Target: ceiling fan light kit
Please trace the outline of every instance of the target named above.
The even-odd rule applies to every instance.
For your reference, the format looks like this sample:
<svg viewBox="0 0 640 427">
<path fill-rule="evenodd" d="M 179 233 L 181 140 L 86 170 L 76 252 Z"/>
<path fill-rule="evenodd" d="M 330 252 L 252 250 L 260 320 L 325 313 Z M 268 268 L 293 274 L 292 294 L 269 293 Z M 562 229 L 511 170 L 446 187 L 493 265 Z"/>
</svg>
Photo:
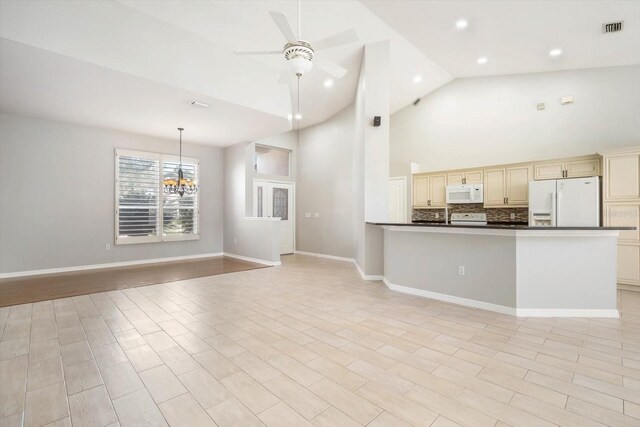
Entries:
<svg viewBox="0 0 640 427">
<path fill-rule="evenodd" d="M 313 65 L 312 61 L 314 56 L 314 51 L 308 43 L 303 41 L 300 41 L 296 43 L 286 43 L 284 50 L 284 55 L 287 61 L 288 68 L 297 76 L 300 77 L 312 69 Z"/>
</svg>

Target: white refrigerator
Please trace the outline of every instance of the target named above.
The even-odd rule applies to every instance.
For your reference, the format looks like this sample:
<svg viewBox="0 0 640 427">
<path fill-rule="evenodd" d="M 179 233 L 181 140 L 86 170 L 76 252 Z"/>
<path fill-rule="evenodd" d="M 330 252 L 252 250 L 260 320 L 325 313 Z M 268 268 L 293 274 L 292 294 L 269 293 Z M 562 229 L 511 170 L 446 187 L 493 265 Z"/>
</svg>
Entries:
<svg viewBox="0 0 640 427">
<path fill-rule="evenodd" d="M 580 178 L 536 181 L 529 182 L 529 226 L 570 227 L 596 227 L 600 225 L 600 182 L 599 177 Z"/>
</svg>

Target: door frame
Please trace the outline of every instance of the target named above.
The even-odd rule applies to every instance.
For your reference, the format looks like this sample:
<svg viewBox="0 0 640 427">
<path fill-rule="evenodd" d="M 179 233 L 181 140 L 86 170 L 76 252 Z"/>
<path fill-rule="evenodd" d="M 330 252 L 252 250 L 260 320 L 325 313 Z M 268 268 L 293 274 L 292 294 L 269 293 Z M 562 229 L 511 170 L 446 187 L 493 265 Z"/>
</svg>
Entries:
<svg viewBox="0 0 640 427">
<path fill-rule="evenodd" d="M 390 177 L 388 181 L 389 181 L 389 183 L 393 180 L 401 180 L 402 182 L 403 188 L 401 192 L 402 196 L 402 204 L 404 213 L 402 220 L 404 221 L 408 221 L 407 197 L 407 177 L 405 176 L 397 176 L 395 177 Z"/>
<path fill-rule="evenodd" d="M 290 220 L 292 221 L 293 235 L 293 254 L 296 250 L 296 227 L 297 223 L 296 210 L 296 183 L 292 181 L 280 180 L 276 180 L 255 178 L 253 179 L 252 210 L 252 215 L 257 218 L 257 188 L 259 183 L 265 186 L 270 183 L 275 184 L 286 184 L 292 186 L 291 203 L 292 214 Z"/>
</svg>

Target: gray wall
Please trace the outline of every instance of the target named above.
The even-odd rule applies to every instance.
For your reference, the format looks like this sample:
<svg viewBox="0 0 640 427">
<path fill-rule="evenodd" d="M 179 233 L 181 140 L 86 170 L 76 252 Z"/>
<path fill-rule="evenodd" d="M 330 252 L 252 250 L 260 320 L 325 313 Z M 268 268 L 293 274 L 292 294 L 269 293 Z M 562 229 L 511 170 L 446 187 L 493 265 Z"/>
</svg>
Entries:
<svg viewBox="0 0 640 427">
<path fill-rule="evenodd" d="M 353 189 L 353 155 L 355 132 L 354 124 L 355 108 L 352 104 L 323 123 L 300 130 L 300 142 L 298 148 L 297 215 L 297 250 L 302 251 L 342 257 L 353 258 L 353 205 L 352 201 Z M 313 214 L 317 212 L 321 215 L 316 218 Z M 311 217 L 306 217 L 304 213 L 310 213 Z"/>
<path fill-rule="evenodd" d="M 254 147 L 252 143 L 240 143 L 224 149 L 224 252 L 270 262 L 279 262 L 280 239 L 279 222 L 260 220 L 249 220 L 245 219 L 247 209 L 247 169 L 251 162 Z"/>
<path fill-rule="evenodd" d="M 483 235 L 445 232 L 446 233 L 413 231 L 406 230 L 400 231 L 384 230 L 384 276 L 391 284 L 509 307 L 516 307 L 516 236 Z M 465 276 L 458 275 L 458 266 L 465 266 Z"/>
<path fill-rule="evenodd" d="M 183 149 L 184 155 L 200 158 L 200 239 L 195 241 L 154 243 L 116 246 L 114 242 L 115 183 L 114 150 L 120 148 L 167 153 L 176 153 L 178 146 L 177 141 L 154 138 L 114 131 L 80 126 L 0 113 L 0 273 L 22 271 L 222 252 L 222 149 L 214 147 L 185 143 Z M 111 244 L 111 250 L 104 249 L 107 243 Z M 184 139 L 188 142 L 188 128 Z"/>
</svg>

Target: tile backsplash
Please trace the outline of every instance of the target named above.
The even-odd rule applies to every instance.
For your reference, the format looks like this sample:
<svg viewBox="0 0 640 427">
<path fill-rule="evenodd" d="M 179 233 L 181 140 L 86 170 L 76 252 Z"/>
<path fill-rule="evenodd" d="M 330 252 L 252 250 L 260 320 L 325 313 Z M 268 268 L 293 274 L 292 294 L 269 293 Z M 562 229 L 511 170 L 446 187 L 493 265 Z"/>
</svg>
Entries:
<svg viewBox="0 0 640 427">
<path fill-rule="evenodd" d="M 448 212 L 450 216 L 453 213 L 487 213 L 487 222 L 492 223 L 500 222 L 509 223 L 515 222 L 528 223 L 528 208 L 524 207 L 516 208 L 484 208 L 482 204 L 458 204 L 449 206 Z M 412 214 L 412 221 L 440 221 L 444 222 L 445 208 L 441 209 L 413 209 Z M 511 218 L 512 212 L 516 218 Z M 436 212 L 440 216 L 436 219 Z"/>
</svg>

